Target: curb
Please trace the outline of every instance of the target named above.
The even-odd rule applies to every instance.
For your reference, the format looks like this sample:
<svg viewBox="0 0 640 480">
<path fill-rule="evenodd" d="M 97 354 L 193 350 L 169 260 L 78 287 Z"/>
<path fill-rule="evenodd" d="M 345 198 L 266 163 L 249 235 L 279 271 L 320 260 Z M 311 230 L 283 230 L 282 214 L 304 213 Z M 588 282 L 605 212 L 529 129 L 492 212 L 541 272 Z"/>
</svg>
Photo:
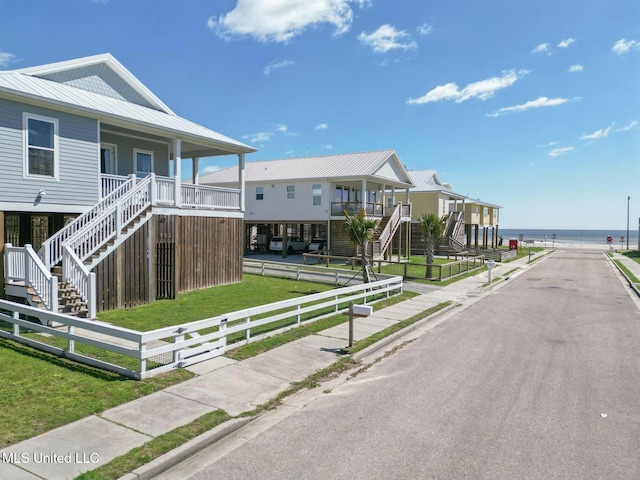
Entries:
<svg viewBox="0 0 640 480">
<path fill-rule="evenodd" d="M 635 293 L 639 298 L 640 296 L 640 290 L 636 286 L 630 279 L 622 269 L 615 261 L 616 259 L 612 257 L 607 256 L 610 262 L 626 280 L 629 286 Z"/>
<path fill-rule="evenodd" d="M 248 417 L 250 418 L 233 419 L 222 424 L 217 427 L 198 436 L 178 447 L 166 453 L 146 464 L 119 478 L 118 480 L 150 480 L 161 473 L 166 471 L 205 448 L 243 427 L 258 417 Z"/>
<path fill-rule="evenodd" d="M 367 356 L 385 347 L 396 340 L 405 336 L 409 333 L 416 330 L 425 324 L 454 309 L 459 307 L 459 303 L 454 303 L 412 324 L 393 334 L 388 336 L 373 344 L 359 351 L 352 355 L 353 360 L 358 361 Z"/>
</svg>

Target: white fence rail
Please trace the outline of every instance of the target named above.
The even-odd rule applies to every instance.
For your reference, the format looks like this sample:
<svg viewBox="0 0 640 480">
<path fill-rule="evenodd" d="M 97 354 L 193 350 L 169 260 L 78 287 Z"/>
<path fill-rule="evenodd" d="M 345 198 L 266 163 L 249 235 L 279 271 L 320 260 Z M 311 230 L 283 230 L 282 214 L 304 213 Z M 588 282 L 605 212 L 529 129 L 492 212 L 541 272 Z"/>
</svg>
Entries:
<svg viewBox="0 0 640 480">
<path fill-rule="evenodd" d="M 256 334 L 262 335 L 265 329 L 272 334 L 283 329 L 290 328 L 311 322 L 325 314 L 338 311 L 346 307 L 350 301 L 367 303 L 373 296 L 384 295 L 389 296 L 391 292 L 402 290 L 402 277 L 392 277 L 372 283 L 356 285 L 246 309 L 194 322 L 177 325 L 147 332 L 140 332 L 46 311 L 6 301 L 0 299 L 0 336 L 24 343 L 30 346 L 130 377 L 140 379 L 199 362 L 225 353 L 227 349 L 249 343 Z M 28 321 L 26 317 L 38 317 L 43 325 Z M 54 324 L 58 327 L 47 326 Z"/>
</svg>

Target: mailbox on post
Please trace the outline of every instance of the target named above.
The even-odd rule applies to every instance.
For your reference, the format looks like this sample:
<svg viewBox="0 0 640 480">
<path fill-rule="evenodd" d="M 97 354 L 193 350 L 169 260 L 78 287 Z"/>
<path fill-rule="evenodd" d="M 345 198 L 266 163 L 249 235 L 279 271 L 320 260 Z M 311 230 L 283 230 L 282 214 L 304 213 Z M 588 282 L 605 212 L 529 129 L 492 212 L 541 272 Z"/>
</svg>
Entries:
<svg viewBox="0 0 640 480">
<path fill-rule="evenodd" d="M 349 342 L 348 346 L 349 348 L 353 347 L 354 335 L 354 317 L 364 317 L 372 315 L 373 311 L 373 307 L 368 305 L 356 305 L 351 301 L 349 307 L 348 311 L 349 323 Z"/>
<path fill-rule="evenodd" d="M 491 283 L 492 279 L 492 271 L 495 267 L 496 266 L 496 262 L 493 260 L 489 260 L 485 263 L 487 264 L 488 274 L 488 283 Z"/>
</svg>

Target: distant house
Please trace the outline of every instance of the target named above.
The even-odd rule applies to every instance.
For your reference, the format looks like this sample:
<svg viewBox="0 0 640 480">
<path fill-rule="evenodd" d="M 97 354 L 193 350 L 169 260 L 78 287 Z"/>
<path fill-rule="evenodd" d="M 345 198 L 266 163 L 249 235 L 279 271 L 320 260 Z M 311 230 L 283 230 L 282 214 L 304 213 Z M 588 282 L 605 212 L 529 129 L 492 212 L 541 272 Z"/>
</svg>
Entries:
<svg viewBox="0 0 640 480">
<path fill-rule="evenodd" d="M 459 251 L 473 247 L 482 249 L 495 248 L 498 244 L 499 212 L 500 206 L 477 200 L 471 199 L 461 194 L 454 192 L 451 184 L 442 182 L 436 170 L 410 170 L 408 172 L 415 187 L 410 190 L 410 198 L 412 205 L 412 248 L 416 253 L 424 250 L 424 244 L 417 226 L 417 220 L 423 213 L 434 213 L 441 217 L 446 216 L 448 220 L 444 238 L 441 242 L 441 251 Z M 482 240 L 478 238 L 482 229 Z"/>
<path fill-rule="evenodd" d="M 181 159 L 193 159 L 193 172 L 197 172 L 198 158 L 225 155 L 236 155 L 241 180 L 245 155 L 256 149 L 178 116 L 111 55 L 106 54 L 0 73 L 0 187 L 0 239 L 4 240 L 0 260 L 4 265 L 0 287 L 10 297 L 20 297 L 51 310 L 61 309 L 69 313 L 83 310 L 93 316 L 96 311 L 150 302 L 158 298 L 175 297 L 176 292 L 242 280 L 242 265 L 243 181 L 233 189 L 181 184 Z"/>
<path fill-rule="evenodd" d="M 340 231 L 345 219 L 344 212 L 353 213 L 365 208 L 367 216 L 380 220 L 380 227 L 375 239 L 372 253 L 376 256 L 388 256 L 393 251 L 407 255 L 410 243 L 410 231 L 411 207 L 409 203 L 409 190 L 413 185 L 409 176 L 394 150 L 384 150 L 313 157 L 247 162 L 245 174 L 246 183 L 245 250 L 267 250 L 271 237 L 285 234 L 289 236 L 298 237 L 308 242 L 316 238 L 325 239 L 325 249 L 330 250 L 332 254 L 350 256 L 355 254 L 355 249 Z M 200 177 L 201 184 L 238 188 L 238 167 L 231 167 Z"/>
</svg>

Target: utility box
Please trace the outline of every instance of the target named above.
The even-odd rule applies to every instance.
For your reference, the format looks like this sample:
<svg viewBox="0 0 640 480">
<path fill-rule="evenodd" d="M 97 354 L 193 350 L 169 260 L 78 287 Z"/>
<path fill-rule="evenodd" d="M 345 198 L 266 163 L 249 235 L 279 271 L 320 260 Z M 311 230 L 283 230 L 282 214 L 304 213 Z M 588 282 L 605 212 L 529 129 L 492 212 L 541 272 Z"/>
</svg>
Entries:
<svg viewBox="0 0 640 480">
<path fill-rule="evenodd" d="M 510 239 L 509 242 L 509 250 L 518 250 L 518 240 L 516 239 Z"/>
</svg>

